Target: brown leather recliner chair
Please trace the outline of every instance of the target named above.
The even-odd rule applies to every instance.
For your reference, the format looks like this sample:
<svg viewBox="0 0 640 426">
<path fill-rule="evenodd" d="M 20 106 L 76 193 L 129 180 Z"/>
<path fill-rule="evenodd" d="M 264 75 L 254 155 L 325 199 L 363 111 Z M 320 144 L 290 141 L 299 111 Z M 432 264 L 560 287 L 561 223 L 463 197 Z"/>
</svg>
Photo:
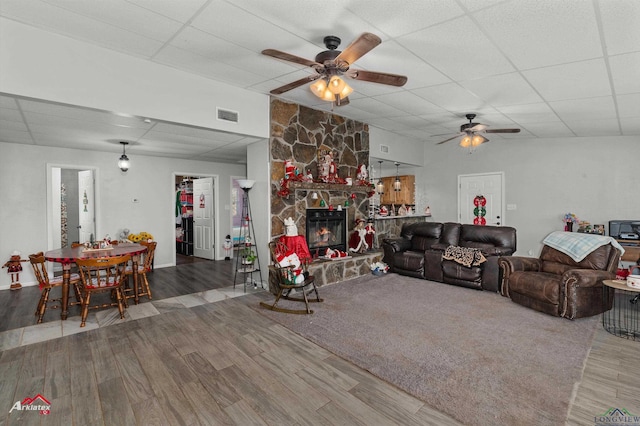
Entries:
<svg viewBox="0 0 640 426">
<path fill-rule="evenodd" d="M 609 243 L 596 249 L 581 261 L 577 262 L 567 255 L 549 246 L 544 246 L 539 258 L 516 257 L 500 257 L 499 262 L 502 274 L 501 294 L 522 305 L 551 315 L 573 319 L 596 315 L 610 309 L 612 306 L 603 306 L 603 279 L 614 279 L 621 253 Z M 612 301 L 612 294 L 606 299 Z M 608 292 L 613 290 L 607 287 Z"/>
</svg>

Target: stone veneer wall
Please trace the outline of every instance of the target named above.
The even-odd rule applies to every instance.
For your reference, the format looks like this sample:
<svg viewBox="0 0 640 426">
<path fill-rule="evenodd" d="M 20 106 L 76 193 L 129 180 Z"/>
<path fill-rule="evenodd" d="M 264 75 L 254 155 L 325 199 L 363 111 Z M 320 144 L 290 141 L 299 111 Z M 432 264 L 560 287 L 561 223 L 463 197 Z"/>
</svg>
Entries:
<svg viewBox="0 0 640 426">
<path fill-rule="evenodd" d="M 272 240 L 285 234 L 284 219 L 291 217 L 296 221 L 299 235 L 306 235 L 306 209 L 319 207 L 320 198 L 329 206 L 344 205 L 347 200 L 348 236 L 352 233 L 357 216 L 364 219 L 368 216 L 369 200 L 367 193 L 369 189 L 365 186 L 321 183 L 293 182 L 289 184 L 290 193 L 289 197 L 281 197 L 277 193 L 280 189 L 279 184 L 285 173 L 284 164 L 285 160 L 292 160 L 295 167 L 305 174 L 308 169 L 317 180 L 317 160 L 318 150 L 330 149 L 338 153 L 336 163 L 339 178 L 351 177 L 355 183 L 357 167 L 361 164 L 369 165 L 369 133 L 367 124 L 348 119 L 332 113 L 317 110 L 272 98 L 271 105 L 271 135 L 270 139 L 271 185 L 271 234 Z M 381 249 L 363 254 L 356 254 L 347 259 L 334 261 L 318 260 L 309 265 L 309 271 L 314 277 L 317 286 L 339 282 L 370 273 L 369 265 L 382 259 Z M 269 286 L 272 293 L 277 294 L 277 283 L 274 268 L 269 266 Z M 319 196 L 318 200 L 313 200 L 309 194 L 317 192 Z M 353 193 L 356 199 L 350 198 Z"/>
<path fill-rule="evenodd" d="M 317 208 L 322 198 L 328 206 L 344 205 L 347 200 L 351 204 L 347 207 L 348 225 L 348 236 L 353 229 L 355 217 L 367 218 L 369 202 L 366 187 L 354 185 L 296 182 L 290 184 L 290 195 L 286 197 L 277 196 L 280 181 L 284 176 L 284 160 L 290 160 L 304 174 L 308 169 L 317 180 L 317 151 L 326 148 L 338 153 L 336 164 L 339 178 L 351 177 L 355 183 L 357 167 L 361 164 L 369 165 L 369 133 L 367 124 L 348 119 L 332 113 L 317 110 L 272 98 L 271 105 L 271 135 L 270 139 L 271 183 L 271 219 L 272 239 L 285 234 L 284 219 L 291 217 L 295 219 L 299 235 L 305 235 L 306 208 Z M 317 192 L 320 198 L 316 200 L 311 199 L 311 192 Z M 349 197 L 355 193 L 354 201 Z"/>
</svg>

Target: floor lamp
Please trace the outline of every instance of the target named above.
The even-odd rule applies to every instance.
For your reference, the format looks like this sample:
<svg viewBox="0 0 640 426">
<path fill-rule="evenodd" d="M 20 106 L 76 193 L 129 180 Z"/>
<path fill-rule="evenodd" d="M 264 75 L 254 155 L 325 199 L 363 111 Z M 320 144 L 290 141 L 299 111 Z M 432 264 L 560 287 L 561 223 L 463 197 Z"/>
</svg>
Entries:
<svg viewBox="0 0 640 426">
<path fill-rule="evenodd" d="M 237 181 L 239 186 L 243 191 L 243 202 L 241 220 L 241 224 L 239 232 L 239 239 L 240 249 L 236 261 L 236 268 L 234 278 L 234 289 L 239 272 L 243 278 L 244 291 L 246 292 L 246 288 L 247 280 L 250 279 L 256 289 L 258 285 L 251 274 L 258 272 L 260 277 L 260 283 L 262 287 L 262 278 L 256 242 L 254 240 L 255 232 L 252 217 L 250 203 L 249 192 L 255 183 L 254 180 L 241 179 Z"/>
</svg>

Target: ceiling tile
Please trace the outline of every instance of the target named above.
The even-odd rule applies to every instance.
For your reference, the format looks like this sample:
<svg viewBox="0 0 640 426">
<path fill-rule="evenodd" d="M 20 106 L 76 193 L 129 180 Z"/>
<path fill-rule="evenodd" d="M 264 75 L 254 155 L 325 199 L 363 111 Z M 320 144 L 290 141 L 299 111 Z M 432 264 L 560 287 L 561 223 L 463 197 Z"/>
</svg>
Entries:
<svg viewBox="0 0 640 426">
<path fill-rule="evenodd" d="M 489 104 L 496 107 L 509 105 L 528 104 L 543 101 L 533 89 L 529 83 L 518 73 L 510 73 L 501 75 L 488 77 L 469 81 L 462 82 L 461 85 Z"/>
<path fill-rule="evenodd" d="M 464 14 L 463 10 L 454 2 L 444 2 L 440 0 L 405 0 L 400 3 L 387 2 L 383 7 L 374 7 L 369 0 L 352 0 L 346 7 L 377 28 L 392 37 L 398 37 L 448 20 Z"/>
<path fill-rule="evenodd" d="M 182 23 L 175 20 L 136 5 L 126 0 L 92 1 L 78 0 L 45 0 L 46 2 L 70 12 L 78 14 L 95 21 L 111 25 L 116 28 L 122 29 L 145 37 L 164 42 L 172 37 L 182 27 Z"/>
<path fill-rule="evenodd" d="M 404 91 L 375 97 L 375 99 L 395 108 L 400 111 L 402 111 L 402 115 L 411 114 L 415 111 L 419 111 L 423 113 L 430 111 L 438 112 L 442 109 L 419 96 L 418 96 L 410 92 Z"/>
<path fill-rule="evenodd" d="M 474 13 L 474 17 L 482 28 L 519 69 L 528 69 L 600 57 L 603 54 L 594 10 L 591 3 L 580 0 L 546 1 L 511 1 Z"/>
<path fill-rule="evenodd" d="M 630 117 L 628 118 L 620 118 L 620 122 L 623 134 L 626 135 L 640 135 L 640 120 L 638 120 L 636 116 L 632 118 Z"/>
<path fill-rule="evenodd" d="M 322 38 L 318 39 L 316 44 L 312 43 L 296 34 L 288 31 L 264 19 L 261 14 L 255 15 L 246 11 L 233 4 L 219 1 L 211 3 L 195 18 L 191 24 L 194 28 L 211 34 L 226 41 L 258 53 L 267 48 L 271 48 L 283 51 L 310 59 L 314 58 L 317 53 L 323 50 Z M 271 6 L 271 2 L 260 5 L 261 8 L 267 9 Z"/>
<path fill-rule="evenodd" d="M 635 93 L 640 92 L 640 52 L 610 57 L 609 60 L 614 87 L 617 94 Z"/>
<path fill-rule="evenodd" d="M 531 134 L 537 137 L 570 137 L 575 135 L 564 123 L 560 122 L 532 122 L 524 125 L 525 129 Z"/>
<path fill-rule="evenodd" d="M 574 100 L 558 101 L 548 103 L 563 121 L 592 120 L 604 120 L 616 117 L 616 111 L 612 97 L 603 97 Z"/>
<path fill-rule="evenodd" d="M 194 14 L 209 0 L 181 0 L 177 2 L 174 0 L 125 0 L 131 3 L 146 9 L 151 10 L 166 17 L 185 23 L 194 16 Z"/>
<path fill-rule="evenodd" d="M 484 101 L 479 98 L 474 94 L 454 83 L 416 89 L 412 92 L 425 99 L 433 104 L 449 111 L 456 111 L 462 113 L 465 111 L 474 111 L 484 106 Z"/>
<path fill-rule="evenodd" d="M 618 113 L 621 118 L 635 118 L 637 121 L 640 116 L 640 93 L 634 93 L 636 94 L 620 95 L 616 97 L 618 109 Z"/>
<path fill-rule="evenodd" d="M 524 71 L 523 75 L 540 94 L 547 101 L 584 98 L 611 95 L 611 87 L 605 63 L 602 59 L 591 60 Z"/>
<path fill-rule="evenodd" d="M 567 126 L 578 136 L 593 136 L 621 134 L 619 124 L 617 119 L 603 119 L 601 120 L 584 120 L 566 121 Z"/>
<path fill-rule="evenodd" d="M 2 16 L 8 16 L 20 22 L 27 22 L 34 26 L 78 39 L 90 42 L 119 51 L 137 55 L 148 56 L 152 55 L 162 44 L 158 41 L 73 12 L 52 5 L 43 1 L 35 0 L 28 1 L 3 1 L 1 10 Z"/>
<path fill-rule="evenodd" d="M 382 43 L 373 50 L 358 60 L 354 67 L 372 71 L 403 75 L 407 76 L 408 80 L 404 87 L 406 89 L 410 89 L 452 82 L 449 78 L 416 56 L 412 54 L 395 41 L 390 40 Z M 403 57 L 403 61 L 396 61 L 397 57 Z"/>
<path fill-rule="evenodd" d="M 341 48 L 344 48 L 363 32 L 371 30 L 371 24 L 344 8 L 345 2 L 341 0 L 332 0 L 296 2 L 289 0 L 243 0 L 230 2 L 255 16 L 283 29 L 288 32 L 288 36 L 275 39 L 264 38 L 259 32 L 250 31 L 253 35 L 258 34 L 261 43 L 283 39 L 290 39 L 292 35 L 296 36 L 322 47 L 322 41 L 325 36 L 334 35 L 342 39 Z M 382 7 L 387 6 L 386 2 L 381 2 L 377 6 Z M 251 19 L 243 15 L 243 19 Z M 273 48 L 277 46 L 268 46 Z"/>
<path fill-rule="evenodd" d="M 191 52 L 176 48 L 172 46 L 168 46 L 161 50 L 154 59 L 157 62 L 200 75 L 207 78 L 212 78 L 230 84 L 235 84 L 241 87 L 245 85 L 252 85 L 264 80 L 264 78 L 255 74 L 196 54 Z"/>
<path fill-rule="evenodd" d="M 502 74 L 514 71 L 513 67 L 503 55 L 487 38 L 471 19 L 465 16 L 402 37 L 397 40 L 427 63 L 450 78 L 456 80 L 462 80 L 479 78 L 491 75 Z M 459 29 L 465 27 L 465 32 Z"/>
<path fill-rule="evenodd" d="M 606 1 L 602 0 L 598 2 L 602 17 L 602 21 L 605 43 L 608 55 L 613 55 L 630 52 L 637 52 L 640 43 L 640 3 L 636 0 L 626 0 Z"/>
<path fill-rule="evenodd" d="M 495 108 L 505 115 L 511 118 L 514 122 L 522 124 L 554 122 L 559 122 L 560 119 L 554 110 L 553 111 L 547 103 L 535 103 L 531 104 L 499 107 Z"/>
</svg>

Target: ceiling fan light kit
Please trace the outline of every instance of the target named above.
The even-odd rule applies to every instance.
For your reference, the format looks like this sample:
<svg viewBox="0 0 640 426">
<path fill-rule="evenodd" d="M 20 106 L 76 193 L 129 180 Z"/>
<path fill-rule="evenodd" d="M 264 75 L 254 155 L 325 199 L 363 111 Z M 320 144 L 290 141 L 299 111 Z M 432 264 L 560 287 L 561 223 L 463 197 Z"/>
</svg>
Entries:
<svg viewBox="0 0 640 426">
<path fill-rule="evenodd" d="M 477 114 L 469 114 L 466 114 L 466 118 L 470 121 L 460 126 L 460 133 L 455 136 L 449 138 L 437 143 L 438 144 L 442 144 L 462 136 L 459 145 L 464 148 L 472 149 L 479 146 L 484 143 L 490 141 L 480 133 L 519 133 L 520 129 L 516 128 L 504 129 L 488 129 L 488 125 L 473 122 Z"/>
<path fill-rule="evenodd" d="M 326 36 L 323 41 L 327 50 L 317 54 L 314 61 L 273 49 L 264 49 L 262 54 L 294 63 L 311 67 L 317 74 L 306 77 L 272 90 L 271 94 L 278 95 L 303 85 L 311 81 L 315 81 L 310 85 L 310 89 L 313 94 L 324 101 L 331 102 L 338 106 L 349 104 L 348 96 L 354 91 L 341 76 L 345 76 L 352 79 L 400 87 L 407 83 L 407 77 L 393 74 L 350 69 L 355 61 L 381 43 L 381 38 L 371 33 L 363 33 L 343 51 L 336 50 L 342 40 L 335 36 Z"/>
</svg>

